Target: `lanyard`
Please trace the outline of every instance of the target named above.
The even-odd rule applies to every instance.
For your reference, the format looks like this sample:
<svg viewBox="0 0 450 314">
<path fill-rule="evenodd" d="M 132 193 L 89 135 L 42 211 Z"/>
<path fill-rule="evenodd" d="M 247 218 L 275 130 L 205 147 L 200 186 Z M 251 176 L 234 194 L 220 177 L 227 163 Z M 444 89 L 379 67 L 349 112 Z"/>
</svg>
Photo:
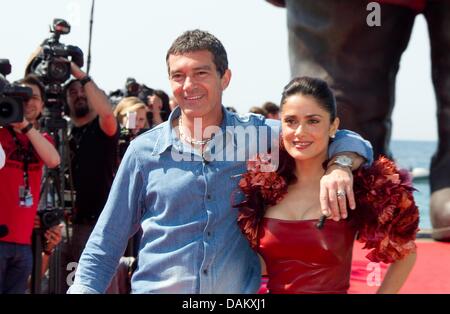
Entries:
<svg viewBox="0 0 450 314">
<path fill-rule="evenodd" d="M 13 127 L 8 126 L 7 129 L 13 138 L 15 143 L 18 148 L 19 152 L 19 154 L 23 156 L 23 165 L 24 179 L 25 189 L 29 191 L 29 171 L 28 173 L 29 164 L 31 160 L 33 152 L 33 147 L 30 141 L 28 148 L 26 152 L 24 147 L 17 137 L 16 132 L 11 128 Z"/>
</svg>

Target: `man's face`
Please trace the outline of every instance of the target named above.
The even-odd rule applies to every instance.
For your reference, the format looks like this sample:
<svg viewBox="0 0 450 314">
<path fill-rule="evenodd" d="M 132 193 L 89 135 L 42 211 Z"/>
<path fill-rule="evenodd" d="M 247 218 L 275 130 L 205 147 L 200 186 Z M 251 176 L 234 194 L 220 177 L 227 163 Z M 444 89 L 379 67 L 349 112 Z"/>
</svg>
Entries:
<svg viewBox="0 0 450 314">
<path fill-rule="evenodd" d="M 71 117 L 81 118 L 87 115 L 90 111 L 90 110 L 84 90 L 80 82 L 76 81 L 71 84 L 68 89 L 66 94 L 67 98 L 67 102 L 70 109 Z"/>
<path fill-rule="evenodd" d="M 30 99 L 26 102 L 24 104 L 24 115 L 26 119 L 30 122 L 33 122 L 37 120 L 42 111 L 44 104 L 40 90 L 38 86 L 30 84 L 24 84 L 28 87 L 32 89 L 32 95 Z"/>
<path fill-rule="evenodd" d="M 213 118 L 217 115 L 220 115 L 223 90 L 228 86 L 231 77 L 231 73 L 228 69 L 221 78 L 213 61 L 213 56 L 208 50 L 202 50 L 179 55 L 170 55 L 168 60 L 169 72 L 169 77 L 172 90 L 176 102 L 187 116 L 191 118 L 199 117 L 206 118 Z"/>
</svg>

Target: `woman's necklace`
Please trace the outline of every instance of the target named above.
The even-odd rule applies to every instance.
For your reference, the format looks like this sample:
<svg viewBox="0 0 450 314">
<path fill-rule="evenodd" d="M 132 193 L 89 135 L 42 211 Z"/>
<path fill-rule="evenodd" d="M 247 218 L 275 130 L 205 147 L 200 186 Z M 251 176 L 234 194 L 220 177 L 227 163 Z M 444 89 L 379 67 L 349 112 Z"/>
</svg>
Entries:
<svg viewBox="0 0 450 314">
<path fill-rule="evenodd" d="M 212 135 L 210 138 L 203 140 L 197 140 L 193 139 L 185 134 L 184 135 L 182 122 L 182 118 L 180 115 L 179 122 L 179 129 L 180 137 L 181 137 L 186 141 L 192 145 L 205 145 L 210 141 L 212 140 Z"/>
</svg>

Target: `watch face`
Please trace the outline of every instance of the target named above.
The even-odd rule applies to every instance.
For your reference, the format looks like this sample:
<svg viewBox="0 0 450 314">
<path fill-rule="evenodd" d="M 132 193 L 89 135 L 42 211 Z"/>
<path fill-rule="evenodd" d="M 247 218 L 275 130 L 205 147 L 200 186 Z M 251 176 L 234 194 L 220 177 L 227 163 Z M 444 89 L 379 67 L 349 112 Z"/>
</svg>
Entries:
<svg viewBox="0 0 450 314">
<path fill-rule="evenodd" d="M 347 156 L 338 156 L 336 159 L 336 163 L 337 163 L 344 166 L 351 166 L 352 164 L 352 159 Z"/>
</svg>

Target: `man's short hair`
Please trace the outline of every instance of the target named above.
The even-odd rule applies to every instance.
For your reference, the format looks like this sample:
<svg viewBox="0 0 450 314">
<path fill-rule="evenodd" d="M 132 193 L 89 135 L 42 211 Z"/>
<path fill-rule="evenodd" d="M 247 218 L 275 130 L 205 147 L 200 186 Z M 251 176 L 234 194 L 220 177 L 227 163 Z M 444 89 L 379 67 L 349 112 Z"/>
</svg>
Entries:
<svg viewBox="0 0 450 314">
<path fill-rule="evenodd" d="M 77 79 L 73 78 L 71 79 L 64 85 L 63 90 L 63 94 L 65 98 L 67 96 L 67 92 L 70 86 L 74 83 L 80 81 Z"/>
<path fill-rule="evenodd" d="M 29 74 L 19 81 L 20 84 L 31 85 L 37 86 L 40 92 L 42 101 L 45 103 L 46 98 L 45 91 L 45 87 L 42 82 L 36 75 L 32 74 Z"/>
<path fill-rule="evenodd" d="M 168 60 L 170 55 L 179 55 L 202 50 L 208 50 L 213 56 L 213 61 L 221 78 L 223 76 L 228 67 L 227 53 L 221 42 L 214 36 L 208 32 L 196 29 L 185 32 L 174 41 L 168 51 L 166 57 L 166 62 L 169 70 Z"/>
<path fill-rule="evenodd" d="M 271 102 L 265 102 L 262 107 L 265 110 L 270 114 L 275 114 L 279 113 L 280 109 L 275 103 Z"/>
<path fill-rule="evenodd" d="M 265 116 L 263 117 L 267 117 L 267 113 L 268 114 L 266 110 L 262 108 L 255 106 L 254 106 L 250 108 L 249 111 L 251 113 L 259 114 Z"/>
</svg>

